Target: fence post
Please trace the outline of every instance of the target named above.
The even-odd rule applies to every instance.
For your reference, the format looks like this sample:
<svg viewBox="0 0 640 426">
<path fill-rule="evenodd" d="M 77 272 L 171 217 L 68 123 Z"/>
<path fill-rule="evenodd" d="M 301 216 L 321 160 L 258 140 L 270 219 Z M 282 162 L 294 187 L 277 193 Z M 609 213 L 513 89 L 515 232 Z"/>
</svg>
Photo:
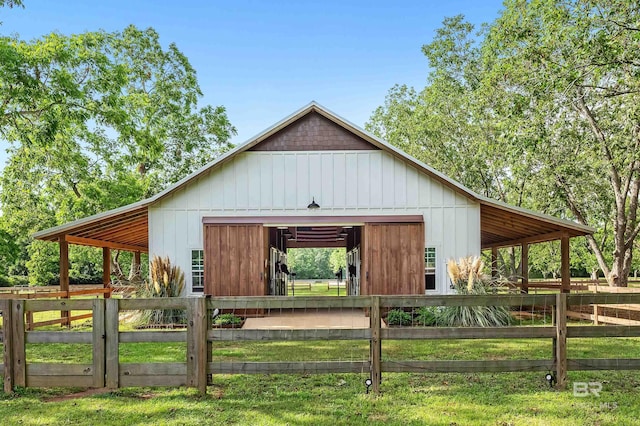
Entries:
<svg viewBox="0 0 640 426">
<path fill-rule="evenodd" d="M 371 296 L 370 328 L 371 330 L 370 353 L 370 367 L 373 392 L 376 394 L 380 393 L 381 375 L 381 341 L 380 337 L 381 321 L 380 296 Z"/>
<path fill-rule="evenodd" d="M 27 311 L 26 314 L 26 318 L 27 326 L 26 324 L 27 331 L 31 331 L 34 329 L 33 325 L 34 321 L 33 316 L 33 311 Z"/>
<path fill-rule="evenodd" d="M 567 376 L 567 322 L 567 293 L 558 293 L 556 296 L 556 314 L 555 318 L 556 322 L 556 335 L 554 349 L 555 349 L 556 387 L 563 390 L 566 386 Z"/>
<path fill-rule="evenodd" d="M 0 301 L 0 310 L 2 311 L 3 323 L 2 334 L 3 332 L 3 348 L 4 378 L 4 393 L 11 393 L 13 390 L 13 384 L 14 380 L 13 375 L 13 349 L 12 326 L 12 304 L 10 299 Z"/>
<path fill-rule="evenodd" d="M 105 326 L 105 353 L 106 358 L 105 362 L 106 370 L 106 387 L 112 389 L 118 388 L 119 384 L 119 299 L 115 298 L 104 299 L 106 305 Z"/>
<path fill-rule="evenodd" d="M 26 385 L 26 356 L 25 345 L 24 300 L 13 300 L 12 305 L 11 322 L 10 327 L 11 327 L 13 354 L 12 352 L 13 364 L 13 385 L 25 387 Z"/>
<path fill-rule="evenodd" d="M 207 356 L 206 352 L 207 346 L 207 313 L 206 299 L 202 297 L 189 299 L 188 309 L 187 348 L 187 382 L 188 386 L 197 388 L 200 393 L 206 393 L 207 379 L 206 371 L 207 365 Z"/>
<path fill-rule="evenodd" d="M 93 386 L 97 388 L 105 387 L 105 366 L 106 362 L 105 343 L 105 308 L 104 299 L 93 299 L 92 319 L 93 334 L 92 338 L 93 348 Z"/>
<path fill-rule="evenodd" d="M 208 301 L 211 299 L 211 295 L 205 295 L 205 319 L 206 324 L 205 335 L 207 339 L 206 342 L 206 364 L 205 368 L 206 378 L 207 384 L 212 385 L 213 383 L 213 376 L 211 373 L 207 373 L 208 367 L 213 360 L 212 356 L 212 352 L 213 346 L 212 342 L 208 340 L 208 333 L 212 328 L 212 316 L 207 309 L 209 305 Z"/>
<path fill-rule="evenodd" d="M 598 313 L 599 307 L 597 304 L 594 304 L 593 307 L 593 313 L 594 317 L 593 319 L 594 325 L 599 325 Z M 598 294 L 598 290 L 597 283 L 594 290 L 594 294 Z"/>
</svg>

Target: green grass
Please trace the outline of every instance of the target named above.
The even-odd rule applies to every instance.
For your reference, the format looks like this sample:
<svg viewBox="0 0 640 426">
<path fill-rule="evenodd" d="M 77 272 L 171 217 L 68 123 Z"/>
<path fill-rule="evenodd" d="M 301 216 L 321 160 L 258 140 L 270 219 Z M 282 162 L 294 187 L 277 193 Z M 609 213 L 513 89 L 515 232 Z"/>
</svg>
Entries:
<svg viewBox="0 0 640 426">
<path fill-rule="evenodd" d="M 339 296 L 347 296 L 347 291 L 344 286 L 339 289 L 339 295 L 338 293 L 338 289 L 336 286 L 335 280 L 331 281 L 332 287 L 327 289 L 329 280 L 321 280 L 321 282 L 313 282 L 310 287 L 300 284 L 296 284 L 295 291 L 296 292 L 292 292 L 291 288 L 289 283 L 288 294 L 290 296 Z"/>
<path fill-rule="evenodd" d="M 49 397 L 71 393 L 73 389 L 18 389 L 14 395 L 0 395 L 0 415 L 3 424 L 43 425 L 48 424 L 81 424 L 122 425 L 153 424 L 180 425 L 187 424 L 324 425 L 372 424 L 545 425 L 636 425 L 640 412 L 637 396 L 640 392 L 640 374 L 636 372 L 569 372 L 569 390 L 559 392 L 550 390 L 541 373 L 449 374 L 383 374 L 382 396 L 366 395 L 363 383 L 368 373 L 357 374 L 303 375 L 217 375 L 206 396 L 200 397 L 191 389 L 134 388 L 58 402 L 46 402 Z M 421 359 L 538 359 L 551 357 L 550 339 L 508 339 L 504 340 L 481 340 L 384 341 L 382 353 L 385 360 Z M 220 361 L 317 360 L 365 360 L 368 355 L 368 343 L 348 341 L 318 341 L 310 342 L 214 342 L 213 358 Z M 569 357 L 639 357 L 640 339 L 627 338 L 569 339 Z M 185 344 L 134 343 L 120 345 L 121 362 L 184 362 L 186 357 Z M 27 362 L 90 363 L 91 359 L 90 345 L 78 344 L 27 344 Z M 575 398 L 571 391 L 572 381 L 599 381 L 603 383 L 603 392 L 600 397 Z"/>
<path fill-rule="evenodd" d="M 436 360 L 450 359 L 455 360 L 550 359 L 552 351 L 551 339 L 512 339 L 496 340 L 449 340 L 415 341 L 385 340 L 382 347 L 383 360 Z M 213 344 L 213 361 L 321 361 L 332 360 L 355 361 L 367 360 L 369 348 L 367 341 L 319 341 L 299 342 L 286 341 L 282 342 L 218 342 Z M 595 339 L 581 338 L 569 340 L 568 351 L 569 358 L 634 358 L 640 356 L 640 338 L 607 338 Z M 186 343 L 125 343 L 120 345 L 120 362 L 184 362 L 186 358 Z M 91 362 L 91 344 L 27 344 L 27 362 L 32 363 L 50 362 L 71 364 Z"/>
<path fill-rule="evenodd" d="M 544 379 L 544 373 L 440 374 L 429 373 L 413 374 L 384 373 L 381 396 L 365 395 L 364 380 L 369 374 L 289 375 L 217 375 L 205 396 L 200 396 L 190 388 L 133 388 L 49 403 L 51 397 L 66 395 L 79 389 L 19 389 L 12 395 L 0 394 L 0 417 L 2 424 L 43 425 L 74 424 L 127 425 L 197 425 L 201 424 L 240 425 L 359 425 L 380 424 L 403 425 L 635 425 L 640 417 L 640 372 L 570 372 L 568 389 L 564 391 L 551 390 Z M 383 360 L 504 359 L 550 359 L 552 351 L 550 339 L 383 341 L 382 353 Z M 216 342 L 213 346 L 213 360 L 218 361 L 280 361 L 329 360 L 360 361 L 368 359 L 369 347 L 367 341 L 313 341 L 309 342 Z M 568 354 L 569 358 L 640 358 L 640 338 L 600 338 L 596 339 L 569 339 Z M 120 362 L 184 362 L 186 358 L 186 343 L 129 343 L 120 345 Z M 91 346 L 81 344 L 27 344 L 27 362 L 91 363 Z M 600 397 L 591 396 L 583 398 L 573 396 L 572 383 L 577 381 L 601 382 L 604 387 Z M 337 288 L 328 289 L 324 283 L 312 286 L 312 295 L 337 294 Z M 544 325 L 544 319 L 518 321 L 518 325 Z M 89 331 L 80 325 L 72 330 Z M 58 326 L 50 326 L 50 330 L 65 330 Z"/>
<path fill-rule="evenodd" d="M 640 417 L 637 395 L 640 390 L 640 381 L 637 375 L 620 373 L 591 373 L 570 374 L 570 380 L 603 381 L 603 391 L 600 397 L 577 398 L 570 390 L 558 392 L 549 389 L 541 374 L 525 373 L 478 374 L 383 374 L 382 396 L 367 395 L 363 384 L 366 374 L 339 374 L 312 376 L 296 375 L 216 376 L 205 397 L 198 396 L 192 389 L 135 388 L 58 402 L 44 402 L 49 398 L 69 391 L 60 389 L 41 390 L 21 389 L 13 395 L 0 396 L 0 415 L 4 424 L 43 425 L 75 424 L 126 425 L 158 424 L 163 425 L 231 424 L 248 425 L 357 425 L 380 424 L 403 425 L 592 425 L 634 425 Z"/>
</svg>

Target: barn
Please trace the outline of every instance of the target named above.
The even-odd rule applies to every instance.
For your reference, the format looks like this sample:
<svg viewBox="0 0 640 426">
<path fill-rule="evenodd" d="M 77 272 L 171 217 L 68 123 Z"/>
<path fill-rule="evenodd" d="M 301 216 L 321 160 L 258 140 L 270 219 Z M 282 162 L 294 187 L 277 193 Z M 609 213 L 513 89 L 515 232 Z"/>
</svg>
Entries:
<svg viewBox="0 0 640 426">
<path fill-rule="evenodd" d="M 447 259 L 480 254 L 482 250 L 491 250 L 494 257 L 499 247 L 522 246 L 523 265 L 527 265 L 529 244 L 561 239 L 563 287 L 569 289 L 569 239 L 593 232 L 591 228 L 576 223 L 508 205 L 479 195 L 437 171 L 316 103 L 312 102 L 258 135 L 149 199 L 39 232 L 33 238 L 60 243 L 60 282 L 62 291 L 68 287 L 68 248 L 70 243 L 103 248 L 105 287 L 110 282 L 109 260 L 113 249 L 153 255 L 167 256 L 184 271 L 187 278 L 186 295 L 203 293 L 218 296 L 286 295 L 287 289 L 283 282 L 287 249 L 311 247 L 345 247 L 348 259 L 348 293 L 352 295 L 383 294 L 445 294 L 451 291 L 446 269 Z M 528 280 L 525 266 L 522 281 Z"/>
</svg>

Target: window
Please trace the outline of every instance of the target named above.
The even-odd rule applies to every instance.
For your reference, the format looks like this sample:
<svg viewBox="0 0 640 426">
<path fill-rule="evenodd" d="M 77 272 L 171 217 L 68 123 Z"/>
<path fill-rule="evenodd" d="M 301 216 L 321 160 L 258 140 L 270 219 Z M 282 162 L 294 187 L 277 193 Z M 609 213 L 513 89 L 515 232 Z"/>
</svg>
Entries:
<svg viewBox="0 0 640 426">
<path fill-rule="evenodd" d="M 204 289 L 204 257 L 203 250 L 192 250 L 191 254 L 192 262 L 191 266 L 192 280 L 192 289 L 191 289 L 193 293 L 202 293 Z"/>
<path fill-rule="evenodd" d="M 429 247 L 425 249 L 425 291 L 432 291 L 436 290 L 436 247 Z"/>
</svg>

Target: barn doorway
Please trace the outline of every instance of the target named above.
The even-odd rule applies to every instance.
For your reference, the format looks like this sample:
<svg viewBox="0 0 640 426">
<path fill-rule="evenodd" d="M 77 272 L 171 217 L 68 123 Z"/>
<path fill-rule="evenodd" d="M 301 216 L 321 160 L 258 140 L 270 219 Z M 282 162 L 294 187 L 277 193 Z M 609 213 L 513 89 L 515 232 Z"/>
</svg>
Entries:
<svg viewBox="0 0 640 426">
<path fill-rule="evenodd" d="M 362 225 L 333 225 L 329 226 L 321 225 L 316 226 L 312 225 L 298 226 L 294 225 L 268 226 L 268 250 L 269 254 L 267 271 L 268 294 L 276 296 L 295 296 L 298 289 L 297 295 L 322 295 L 319 287 L 311 287 L 317 284 L 326 286 L 325 295 L 360 295 L 360 241 L 362 230 Z M 320 253 L 319 249 L 325 249 L 337 253 L 344 258 L 338 267 L 331 267 L 331 272 L 324 271 L 321 277 L 310 277 L 308 271 L 300 270 L 299 253 L 307 253 L 314 249 Z M 305 262 L 313 262 L 316 260 L 306 258 Z M 309 278 L 317 278 L 309 282 Z M 321 262 L 323 258 L 316 261 Z M 311 265 L 317 267 L 321 265 Z"/>
</svg>

